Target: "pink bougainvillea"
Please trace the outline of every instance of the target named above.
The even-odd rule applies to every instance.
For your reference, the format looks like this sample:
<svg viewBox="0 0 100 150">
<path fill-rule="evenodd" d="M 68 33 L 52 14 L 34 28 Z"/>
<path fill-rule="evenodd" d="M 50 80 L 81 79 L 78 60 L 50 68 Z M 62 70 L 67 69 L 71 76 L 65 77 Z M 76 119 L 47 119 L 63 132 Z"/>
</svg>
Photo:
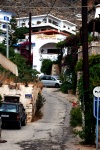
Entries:
<svg viewBox="0 0 100 150">
<path fill-rule="evenodd" d="M 29 41 L 26 41 L 22 43 L 21 44 L 18 50 L 19 50 L 21 55 L 26 58 L 28 64 L 32 64 L 33 60 L 33 56 L 29 50 L 29 43 L 30 45 Z M 31 44 L 32 44 L 32 43 L 31 42 Z"/>
</svg>

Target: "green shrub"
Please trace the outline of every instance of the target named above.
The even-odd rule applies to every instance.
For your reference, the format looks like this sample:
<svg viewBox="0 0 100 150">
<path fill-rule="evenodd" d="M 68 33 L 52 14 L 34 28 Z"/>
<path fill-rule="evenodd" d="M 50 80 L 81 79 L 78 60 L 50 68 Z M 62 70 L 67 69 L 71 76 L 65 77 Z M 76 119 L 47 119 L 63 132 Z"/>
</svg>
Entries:
<svg viewBox="0 0 100 150">
<path fill-rule="evenodd" d="M 89 56 L 89 90 L 88 88 L 89 96 L 89 102 L 87 101 L 86 100 L 84 104 L 84 93 L 86 92 L 84 88 L 83 87 L 83 74 L 81 77 L 78 81 L 77 88 L 78 86 L 78 93 L 79 99 L 84 106 L 83 108 L 86 108 L 86 111 L 82 110 L 84 111 L 85 123 L 87 124 L 83 127 L 83 131 L 81 132 L 80 132 L 79 136 L 83 139 L 85 143 L 92 144 L 95 142 L 95 134 L 96 120 L 94 116 L 93 115 L 93 90 L 95 87 L 100 85 L 100 55 L 91 55 L 93 56 Z M 76 67 L 76 71 L 82 71 L 82 60 L 81 60 L 77 63 Z"/>
<path fill-rule="evenodd" d="M 45 74 L 50 75 L 51 73 L 52 65 L 52 61 L 49 59 L 43 59 L 42 61 L 41 72 Z"/>
<path fill-rule="evenodd" d="M 64 93 L 68 93 L 68 90 L 72 89 L 72 84 L 69 82 L 66 81 L 62 83 L 60 90 Z"/>
<path fill-rule="evenodd" d="M 36 110 L 37 112 L 40 111 L 40 110 L 44 103 L 46 101 L 44 97 L 39 93 L 38 96 L 36 103 Z"/>
<path fill-rule="evenodd" d="M 70 113 L 71 117 L 70 120 L 70 124 L 72 127 L 81 126 L 82 124 L 82 113 L 80 107 L 75 107 L 77 108 L 72 108 L 71 112 Z"/>
</svg>

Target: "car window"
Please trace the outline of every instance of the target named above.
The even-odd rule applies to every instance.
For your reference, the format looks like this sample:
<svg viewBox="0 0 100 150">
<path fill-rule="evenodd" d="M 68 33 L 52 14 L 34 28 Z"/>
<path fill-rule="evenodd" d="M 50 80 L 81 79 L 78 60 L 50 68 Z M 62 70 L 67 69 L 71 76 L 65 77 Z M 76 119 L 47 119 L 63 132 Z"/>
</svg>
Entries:
<svg viewBox="0 0 100 150">
<path fill-rule="evenodd" d="M 52 80 L 51 77 L 52 76 L 43 76 L 39 78 L 42 80 Z"/>
<path fill-rule="evenodd" d="M 19 112 L 22 112 L 22 108 L 20 104 L 19 107 Z"/>
<path fill-rule="evenodd" d="M 50 76 L 48 76 L 47 75 L 46 80 L 52 80 Z"/>
<path fill-rule="evenodd" d="M 0 107 L 0 111 L 9 112 L 16 112 L 17 111 L 16 106 L 17 105 L 6 104 L 2 104 Z"/>
<path fill-rule="evenodd" d="M 55 79 L 60 80 L 60 76 L 54 76 L 54 78 L 57 78 Z"/>
<path fill-rule="evenodd" d="M 40 79 L 41 80 L 46 80 L 46 77 L 45 76 L 41 76 Z"/>
<path fill-rule="evenodd" d="M 50 76 L 42 76 L 41 75 L 40 80 L 50 80 L 55 81 L 56 79 L 54 77 Z"/>
<path fill-rule="evenodd" d="M 57 80 L 53 77 L 50 78 L 54 81 Z"/>
<path fill-rule="evenodd" d="M 47 80 L 47 77 L 45 76 L 44 75 L 42 79 L 44 80 Z"/>
</svg>

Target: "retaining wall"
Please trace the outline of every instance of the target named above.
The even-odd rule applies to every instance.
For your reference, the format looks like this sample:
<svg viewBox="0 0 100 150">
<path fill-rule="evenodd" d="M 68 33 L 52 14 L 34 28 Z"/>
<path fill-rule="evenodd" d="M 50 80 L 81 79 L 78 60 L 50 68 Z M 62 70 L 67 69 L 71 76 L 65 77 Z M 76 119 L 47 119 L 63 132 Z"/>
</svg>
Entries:
<svg viewBox="0 0 100 150">
<path fill-rule="evenodd" d="M 4 95 L 19 95 L 20 97 L 20 102 L 23 103 L 24 106 L 26 110 L 27 116 L 27 122 L 31 122 L 32 121 L 32 117 L 33 117 L 36 111 L 36 101 L 38 96 L 39 95 L 37 94 L 42 92 L 43 84 L 40 82 L 36 83 L 29 83 L 28 86 L 25 86 L 25 85 L 21 83 L 17 83 L 16 85 L 16 83 L 4 84 L 0 87 L 0 93 L 3 99 Z"/>
</svg>

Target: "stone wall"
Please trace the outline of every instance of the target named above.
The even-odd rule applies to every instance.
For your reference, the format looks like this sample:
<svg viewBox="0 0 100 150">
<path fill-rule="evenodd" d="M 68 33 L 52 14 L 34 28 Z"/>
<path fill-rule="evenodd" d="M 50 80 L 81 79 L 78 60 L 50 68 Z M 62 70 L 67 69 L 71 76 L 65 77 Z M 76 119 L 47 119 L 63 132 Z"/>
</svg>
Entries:
<svg viewBox="0 0 100 150">
<path fill-rule="evenodd" d="M 24 106 L 26 110 L 27 116 L 27 122 L 31 122 L 36 110 L 36 101 L 38 96 L 39 95 L 37 94 L 42 92 L 43 84 L 40 82 L 36 83 L 31 83 L 27 85 L 29 86 L 25 86 L 25 85 L 21 83 L 17 83 L 17 86 L 16 83 L 4 84 L 0 87 L 0 93 L 3 99 L 4 97 L 4 95 L 15 95 L 20 96 L 20 102 L 23 103 Z"/>
<path fill-rule="evenodd" d="M 100 54 L 100 41 L 93 41 L 89 44 L 88 48 L 88 52 L 89 56 L 92 55 Z M 83 57 L 82 54 L 82 47 L 80 47 L 78 51 L 78 60 Z"/>
<path fill-rule="evenodd" d="M 52 66 L 51 75 L 59 75 L 60 73 L 59 67 L 58 64 L 53 64 Z"/>
</svg>

